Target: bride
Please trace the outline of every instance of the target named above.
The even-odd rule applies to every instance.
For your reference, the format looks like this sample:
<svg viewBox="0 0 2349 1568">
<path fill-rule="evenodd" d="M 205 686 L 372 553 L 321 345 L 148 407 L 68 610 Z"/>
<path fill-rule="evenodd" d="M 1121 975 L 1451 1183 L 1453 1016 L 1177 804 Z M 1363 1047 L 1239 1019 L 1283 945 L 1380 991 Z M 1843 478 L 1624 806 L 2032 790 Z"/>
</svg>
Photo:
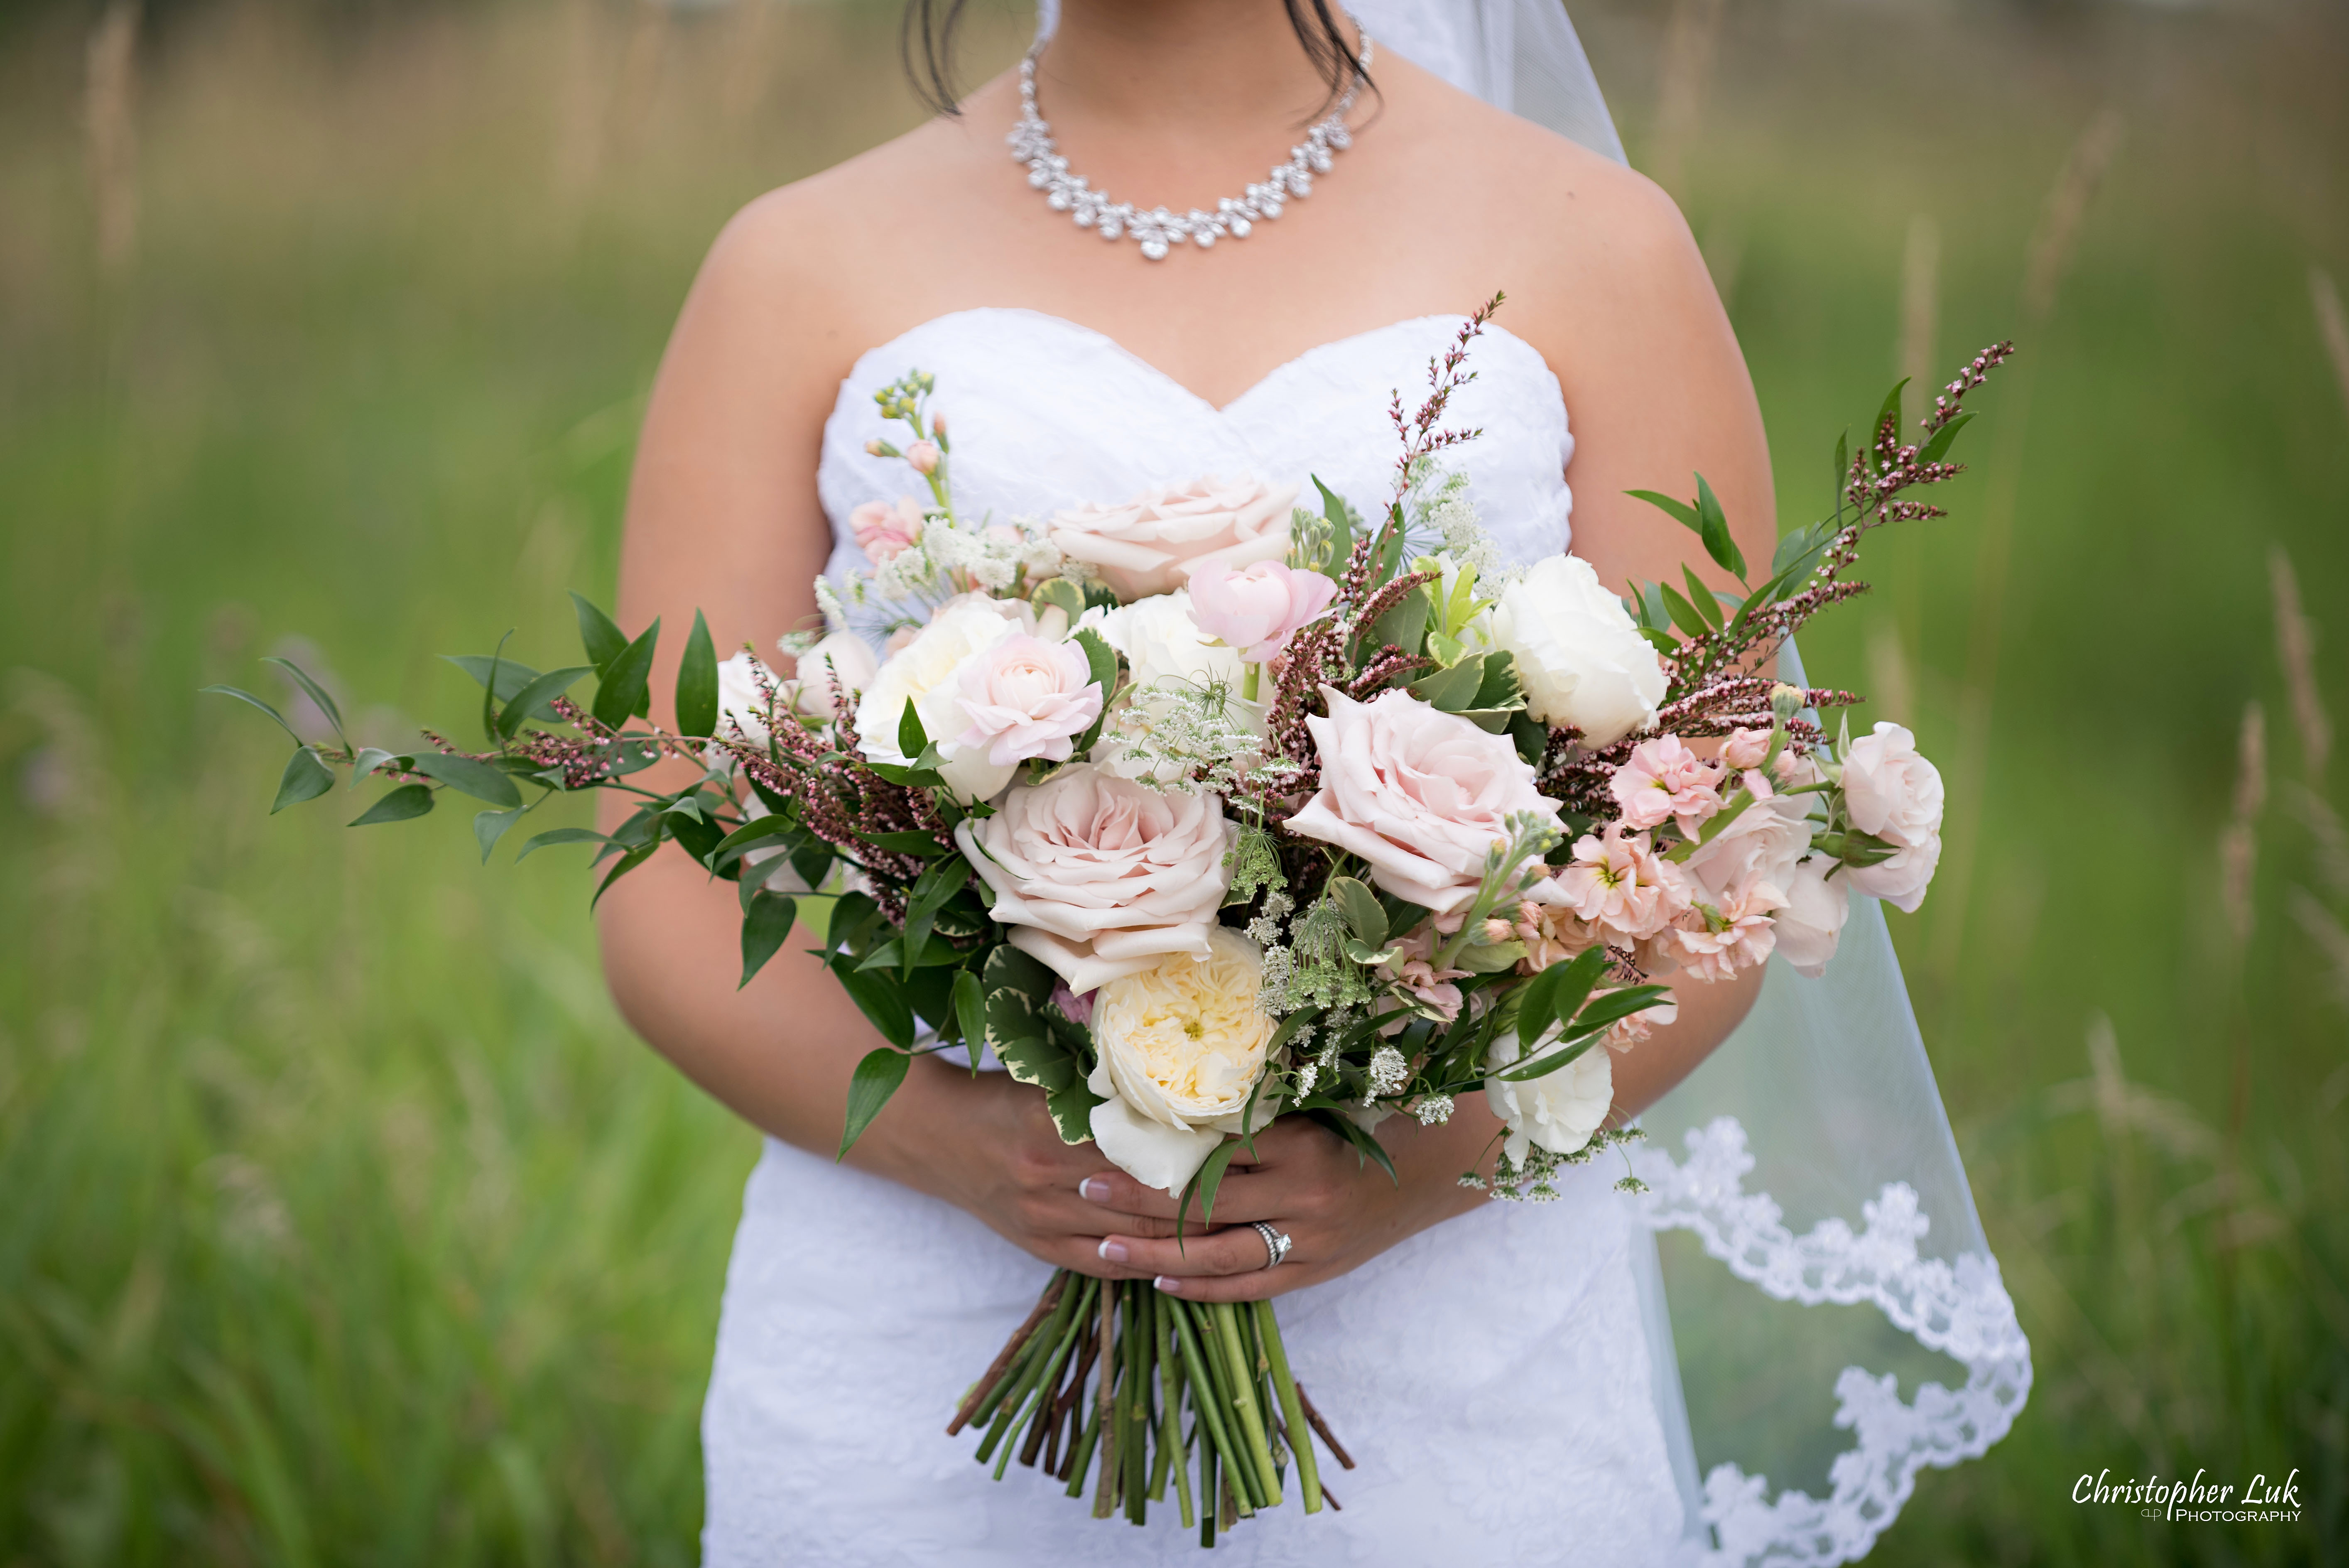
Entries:
<svg viewBox="0 0 2349 1568">
<path fill-rule="evenodd" d="M 849 513 L 897 497 L 898 475 L 863 449 L 882 429 L 872 392 L 914 368 L 935 374 L 965 509 L 1030 517 L 1217 472 L 1330 485 L 1368 513 L 1384 502 L 1396 449 L 1385 405 L 1414 395 L 1469 307 L 1506 289 L 1450 421 L 1483 432 L 1453 452 L 1489 530 L 1519 564 L 1571 547 L 1608 583 L 1715 573 L 1692 538 L 1623 492 L 1710 479 L 1753 560 L 1775 541 L 1769 459 L 1745 365 L 1685 223 L 1660 189 L 1622 165 L 1594 88 L 1585 95 L 1597 150 L 1506 111 L 1511 16 L 1558 38 L 1588 84 L 1563 14 L 1535 0 L 1384 0 L 1349 14 L 1317 0 L 1067 0 L 1047 14 L 1030 73 L 1010 72 L 954 102 L 942 73 L 926 79 L 947 111 L 886 146 L 751 203 L 719 235 L 683 309 L 653 395 L 633 481 L 620 598 L 627 624 L 706 614 L 719 646 L 759 646 L 813 616 L 812 578 L 858 560 Z M 1397 1182 L 1309 1124 L 1280 1123 L 1224 1183 L 1216 1233 L 1176 1246 L 1172 1203 L 1057 1136 L 1034 1091 L 926 1057 L 843 1165 L 833 1162 L 851 1068 L 877 1040 L 853 1004 L 796 942 L 738 992 L 734 894 L 678 858 L 650 862 L 602 903 L 605 967 L 626 1016 L 682 1070 L 769 1136 L 745 1199 L 704 1419 L 710 1563 L 1181 1561 L 1197 1548 L 1179 1531 L 1113 1529 L 1019 1470 L 999 1485 L 941 1432 L 955 1399 L 1058 1264 L 1205 1301 L 1279 1295 L 1293 1361 L 1361 1467 L 1332 1475 L 1342 1512 L 1265 1514 L 1228 1538 L 1248 1562 L 1657 1562 L 1730 1541 L 1737 1500 L 1700 1501 L 1647 1226 L 1661 1221 L 1609 1190 L 1617 1172 L 1584 1166 L 1552 1206 L 1491 1203 L 1456 1179 L 1489 1156 L 1497 1122 L 1469 1102 L 1444 1127 L 1384 1126 Z M 1618 1117 L 1639 1116 L 1717 1049 L 1756 1003 L 1754 978 L 1680 987 L 1678 1019 L 1615 1065 Z M 1217 210 L 1330 115 L 1348 128 L 1305 199 L 1201 241 L 1152 228 L 1152 208 Z M 1142 211 L 1142 224 L 1073 224 L 1005 149 L 1032 103 L 1071 172 Z M 914 0 L 908 57 L 939 60 L 958 4 Z M 1257 1219 L 1295 1238 L 1287 1260 L 1268 1268 Z"/>
</svg>

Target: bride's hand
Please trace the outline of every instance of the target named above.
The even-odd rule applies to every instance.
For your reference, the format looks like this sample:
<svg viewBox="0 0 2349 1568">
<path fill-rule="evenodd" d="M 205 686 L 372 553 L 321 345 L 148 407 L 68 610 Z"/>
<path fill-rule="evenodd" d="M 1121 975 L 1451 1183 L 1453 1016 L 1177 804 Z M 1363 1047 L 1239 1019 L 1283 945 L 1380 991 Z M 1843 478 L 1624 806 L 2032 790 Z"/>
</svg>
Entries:
<svg viewBox="0 0 2349 1568">
<path fill-rule="evenodd" d="M 1123 1275 L 1104 1261 L 1098 1248 L 1107 1232 L 1154 1238 L 1174 1235 L 1172 1205 L 1158 1193 L 1165 1217 L 1140 1212 L 1119 1212 L 1119 1204 L 1090 1201 L 1080 1190 L 1114 1176 L 1143 1191 L 1109 1164 L 1094 1143 L 1064 1144 L 1039 1090 L 997 1071 L 970 1076 L 950 1072 L 955 1114 L 929 1121 L 924 1187 L 969 1211 L 1000 1235 L 1044 1262 L 1099 1276 Z M 949 1126 L 968 1136 L 934 1136 Z"/>
<path fill-rule="evenodd" d="M 1195 1202 L 1188 1214 L 1181 1244 L 1172 1238 L 1174 1201 L 1112 1168 L 1084 1180 L 1084 1191 L 1107 1231 L 1087 1272 L 1128 1278 L 1156 1278 L 1160 1290 L 1191 1300 L 1216 1302 L 1257 1300 L 1341 1275 L 1417 1232 L 1485 1201 L 1457 1182 L 1461 1173 L 1485 1165 L 1498 1125 L 1478 1099 L 1463 1101 L 1448 1124 L 1423 1128 L 1405 1117 L 1391 1118 L 1379 1130 L 1396 1168 L 1396 1180 L 1326 1129 L 1305 1118 L 1284 1118 L 1255 1138 L 1253 1161 L 1244 1149 L 1235 1156 L 1214 1199 L 1214 1229 L 1202 1233 Z M 1259 1221 L 1291 1237 L 1291 1248 L 1279 1266 L 1267 1269 L 1268 1243 L 1250 1222 Z M 1132 1214 L 1155 1222 L 1146 1229 L 1130 1226 Z"/>
</svg>

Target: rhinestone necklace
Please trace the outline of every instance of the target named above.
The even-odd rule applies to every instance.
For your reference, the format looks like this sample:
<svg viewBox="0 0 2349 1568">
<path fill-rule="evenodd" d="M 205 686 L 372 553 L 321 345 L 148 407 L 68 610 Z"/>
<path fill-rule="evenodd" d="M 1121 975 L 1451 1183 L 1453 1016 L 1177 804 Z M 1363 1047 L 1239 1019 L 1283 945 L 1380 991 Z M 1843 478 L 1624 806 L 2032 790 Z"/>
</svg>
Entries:
<svg viewBox="0 0 2349 1568">
<path fill-rule="evenodd" d="M 1172 245 L 1187 240 L 1206 251 L 1220 238 L 1246 239 L 1257 222 L 1279 218 L 1288 201 L 1309 196 L 1315 176 L 1331 171 L 1333 152 L 1350 148 L 1352 139 L 1344 122 L 1367 77 L 1359 73 L 1329 116 L 1311 127 L 1303 143 L 1291 149 L 1287 161 L 1273 166 L 1264 181 L 1248 185 L 1243 197 L 1221 199 L 1213 213 L 1197 208 L 1178 215 L 1163 206 L 1144 211 L 1127 202 L 1116 202 L 1070 170 L 1068 160 L 1058 152 L 1048 124 L 1038 112 L 1035 65 L 1048 40 L 1040 39 L 1023 58 L 1019 67 L 1020 119 L 1008 138 L 1012 158 L 1028 166 L 1030 185 L 1042 192 L 1050 210 L 1068 212 L 1078 228 L 1092 228 L 1109 242 L 1131 236 L 1149 261 L 1164 260 Z M 1372 43 L 1356 22 L 1363 74 L 1371 63 Z"/>
</svg>

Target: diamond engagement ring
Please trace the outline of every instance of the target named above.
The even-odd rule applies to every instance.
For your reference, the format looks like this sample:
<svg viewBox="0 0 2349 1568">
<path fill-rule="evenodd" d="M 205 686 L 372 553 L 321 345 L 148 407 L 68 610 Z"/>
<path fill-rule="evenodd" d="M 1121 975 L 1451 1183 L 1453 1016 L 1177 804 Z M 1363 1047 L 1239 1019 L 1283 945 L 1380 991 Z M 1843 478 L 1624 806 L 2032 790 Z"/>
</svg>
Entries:
<svg viewBox="0 0 2349 1568">
<path fill-rule="evenodd" d="M 1278 1266 L 1287 1256 L 1292 1245 L 1292 1238 L 1286 1233 L 1276 1230 L 1266 1222 L 1251 1222 L 1252 1227 L 1260 1236 L 1268 1249 L 1268 1259 L 1263 1268 L 1268 1270 Z"/>
</svg>

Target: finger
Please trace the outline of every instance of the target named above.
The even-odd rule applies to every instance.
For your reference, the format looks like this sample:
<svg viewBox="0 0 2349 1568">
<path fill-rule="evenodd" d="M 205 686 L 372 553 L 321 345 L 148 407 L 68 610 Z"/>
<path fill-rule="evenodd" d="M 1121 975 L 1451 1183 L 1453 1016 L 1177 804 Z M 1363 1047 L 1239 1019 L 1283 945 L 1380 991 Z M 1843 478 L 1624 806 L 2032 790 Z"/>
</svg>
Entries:
<svg viewBox="0 0 2349 1568">
<path fill-rule="evenodd" d="M 1266 1300 L 1318 1282 L 1316 1272 L 1299 1271 L 1287 1264 L 1274 1269 L 1225 1276 L 1161 1276 L 1154 1282 L 1160 1294 L 1203 1304 L 1240 1303 Z"/>
<path fill-rule="evenodd" d="M 1294 1191 L 1294 1171 L 1284 1168 L 1253 1167 L 1243 1170 L 1236 1159 L 1214 1195 L 1210 1216 L 1204 1216 L 1196 1194 L 1180 1212 L 1185 1228 L 1202 1228 L 1211 1217 L 1215 1225 L 1269 1219 L 1283 1212 L 1295 1212 L 1295 1204 L 1281 1208 L 1283 1197 Z M 1114 1169 L 1085 1177 L 1078 1186 L 1081 1196 L 1114 1212 L 1140 1215 L 1172 1222 L 1179 1213 L 1175 1199 L 1159 1189 L 1150 1187 Z"/>
<path fill-rule="evenodd" d="M 1194 1233 L 1173 1241 L 1118 1235 L 1105 1237 L 1097 1247 L 1101 1256 L 1106 1262 L 1169 1277 L 1230 1275 L 1265 1268 L 1268 1249 L 1261 1234 L 1251 1226 L 1238 1226 L 1207 1234 Z"/>
</svg>

